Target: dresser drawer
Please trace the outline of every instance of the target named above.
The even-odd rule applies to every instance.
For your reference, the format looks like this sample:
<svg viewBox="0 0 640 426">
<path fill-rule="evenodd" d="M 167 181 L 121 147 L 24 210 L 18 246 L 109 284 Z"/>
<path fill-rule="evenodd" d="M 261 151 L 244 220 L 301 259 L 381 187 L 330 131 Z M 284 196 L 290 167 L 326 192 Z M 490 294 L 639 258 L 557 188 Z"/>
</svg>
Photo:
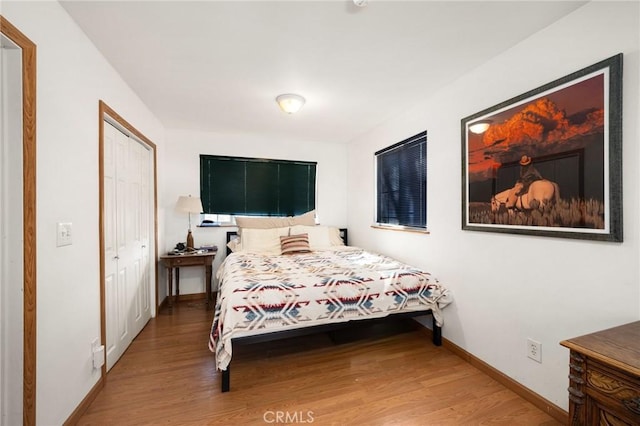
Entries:
<svg viewBox="0 0 640 426">
<path fill-rule="evenodd" d="M 199 257 L 184 255 L 186 256 L 175 256 L 170 262 L 172 266 L 176 267 L 185 266 L 189 266 L 202 265 L 206 264 L 206 259 L 203 257 Z"/>
<path fill-rule="evenodd" d="M 587 387 L 587 392 L 596 399 L 601 400 L 606 399 L 609 407 L 616 412 L 640 424 L 640 379 L 636 380 L 628 375 L 622 375 L 614 369 L 605 366 L 590 360 L 586 373 Z"/>
</svg>

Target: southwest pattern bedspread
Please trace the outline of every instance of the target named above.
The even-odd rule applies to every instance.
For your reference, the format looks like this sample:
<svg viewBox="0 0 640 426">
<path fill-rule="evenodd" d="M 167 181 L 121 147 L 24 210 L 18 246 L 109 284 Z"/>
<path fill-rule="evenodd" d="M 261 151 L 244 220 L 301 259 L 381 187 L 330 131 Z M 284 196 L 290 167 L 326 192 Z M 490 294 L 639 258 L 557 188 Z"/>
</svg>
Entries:
<svg viewBox="0 0 640 426">
<path fill-rule="evenodd" d="M 209 341 L 209 349 L 216 354 L 216 365 L 219 370 L 226 370 L 232 355 L 231 338 L 239 336 L 254 335 L 283 330 L 351 320 L 386 316 L 393 313 L 426 310 L 431 309 L 438 325 L 442 325 L 441 309 L 451 302 L 451 295 L 431 274 L 387 257 L 351 247 L 342 247 L 335 250 L 325 250 L 295 255 L 269 255 L 250 253 L 235 253 L 228 256 L 220 267 L 217 274 L 220 284 L 212 328 Z"/>
</svg>

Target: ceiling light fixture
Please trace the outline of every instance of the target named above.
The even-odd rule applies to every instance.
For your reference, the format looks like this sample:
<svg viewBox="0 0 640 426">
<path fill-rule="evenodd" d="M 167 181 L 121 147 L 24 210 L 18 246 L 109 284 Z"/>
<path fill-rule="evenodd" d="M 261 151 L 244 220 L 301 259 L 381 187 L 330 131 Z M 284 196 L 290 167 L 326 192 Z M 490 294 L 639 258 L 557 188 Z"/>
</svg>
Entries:
<svg viewBox="0 0 640 426">
<path fill-rule="evenodd" d="M 305 98 L 299 95 L 295 94 L 283 94 L 276 97 L 276 101 L 283 112 L 290 114 L 296 113 L 302 108 L 305 103 Z"/>
<path fill-rule="evenodd" d="M 469 130 L 474 133 L 476 134 L 480 134 L 485 132 L 490 126 L 492 124 L 492 120 L 479 120 L 469 125 Z"/>
</svg>

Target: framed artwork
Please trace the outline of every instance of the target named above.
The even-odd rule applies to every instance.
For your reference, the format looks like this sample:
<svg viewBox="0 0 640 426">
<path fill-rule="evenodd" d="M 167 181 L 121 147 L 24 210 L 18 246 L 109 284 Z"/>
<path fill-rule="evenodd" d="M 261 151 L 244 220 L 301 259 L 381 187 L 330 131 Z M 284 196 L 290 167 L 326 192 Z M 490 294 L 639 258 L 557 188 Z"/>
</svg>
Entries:
<svg viewBox="0 0 640 426">
<path fill-rule="evenodd" d="M 461 120 L 462 146 L 462 230 L 470 230 L 621 242 L 623 238 L 622 219 L 622 53 L 607 59 Z"/>
</svg>

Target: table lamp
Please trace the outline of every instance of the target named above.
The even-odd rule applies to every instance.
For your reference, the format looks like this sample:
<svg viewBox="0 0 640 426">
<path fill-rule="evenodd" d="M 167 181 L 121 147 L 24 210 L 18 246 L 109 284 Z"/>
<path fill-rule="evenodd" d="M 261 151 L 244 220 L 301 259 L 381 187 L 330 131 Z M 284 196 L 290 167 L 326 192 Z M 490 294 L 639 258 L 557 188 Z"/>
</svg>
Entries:
<svg viewBox="0 0 640 426">
<path fill-rule="evenodd" d="M 184 213 L 188 213 L 189 217 L 189 225 L 187 237 L 186 242 L 186 246 L 187 250 L 194 250 L 194 243 L 192 234 L 191 229 L 191 221 L 190 217 L 191 213 L 201 213 L 203 209 L 201 201 L 199 197 L 193 197 L 189 196 L 180 196 L 177 202 L 176 206 L 176 210 Z"/>
</svg>

